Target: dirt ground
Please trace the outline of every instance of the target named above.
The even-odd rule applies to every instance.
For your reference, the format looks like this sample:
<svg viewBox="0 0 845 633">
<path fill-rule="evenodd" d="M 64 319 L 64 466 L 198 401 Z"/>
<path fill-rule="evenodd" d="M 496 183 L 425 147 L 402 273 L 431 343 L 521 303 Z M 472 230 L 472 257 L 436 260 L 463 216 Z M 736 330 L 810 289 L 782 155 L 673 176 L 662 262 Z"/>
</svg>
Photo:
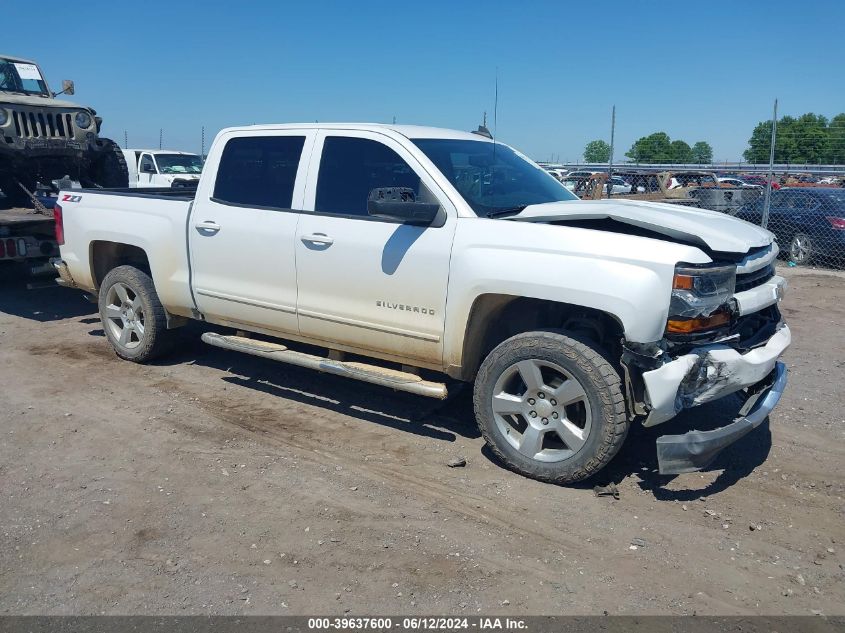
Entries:
<svg viewBox="0 0 845 633">
<path fill-rule="evenodd" d="M 597 481 L 571 489 L 538 483 L 503 470 L 485 448 L 472 419 L 469 394 L 464 392 L 440 411 L 434 401 L 204 346 L 195 327 L 184 330 L 181 352 L 157 365 L 141 366 L 119 360 L 107 346 L 94 307 L 73 290 L 5 284 L 0 295 L 0 614 L 493 614 L 842 614 L 845 610 L 845 530 L 843 488 L 845 421 L 845 276 L 788 270 L 791 287 L 783 307 L 795 339 L 786 357 L 791 372 L 789 389 L 770 421 L 724 453 L 709 473 L 658 477 L 653 442 L 658 435 L 723 425 L 737 405 L 733 399 L 697 410 L 655 430 L 634 429 L 620 455 Z M 594 497 L 592 484 L 617 481 L 622 498 Z M 448 460 L 466 456 L 466 468 L 448 468 Z"/>
</svg>

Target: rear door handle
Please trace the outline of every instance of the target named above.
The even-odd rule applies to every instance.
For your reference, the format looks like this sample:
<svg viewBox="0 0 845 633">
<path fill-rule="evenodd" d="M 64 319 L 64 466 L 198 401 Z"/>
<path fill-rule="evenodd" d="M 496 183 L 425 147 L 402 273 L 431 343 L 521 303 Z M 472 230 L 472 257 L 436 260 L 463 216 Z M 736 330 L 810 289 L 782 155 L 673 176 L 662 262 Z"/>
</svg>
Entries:
<svg viewBox="0 0 845 633">
<path fill-rule="evenodd" d="M 333 244 L 333 239 L 325 234 L 321 233 L 312 233 L 314 234 L 305 235 L 301 236 L 302 242 L 318 244 L 327 246 Z"/>
<path fill-rule="evenodd" d="M 199 230 L 205 232 L 216 233 L 221 230 L 221 226 L 215 222 L 210 220 L 206 220 L 195 224 L 195 228 Z"/>
</svg>

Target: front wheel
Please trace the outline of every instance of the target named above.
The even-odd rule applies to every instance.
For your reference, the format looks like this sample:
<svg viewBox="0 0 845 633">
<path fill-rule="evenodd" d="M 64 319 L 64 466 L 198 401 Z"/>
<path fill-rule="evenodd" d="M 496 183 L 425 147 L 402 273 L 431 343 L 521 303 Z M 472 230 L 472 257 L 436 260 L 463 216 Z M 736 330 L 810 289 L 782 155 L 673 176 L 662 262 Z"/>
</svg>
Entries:
<svg viewBox="0 0 845 633">
<path fill-rule="evenodd" d="M 98 304 L 101 320 L 106 337 L 118 356 L 124 359 L 140 363 L 152 360 L 166 353 L 172 346 L 173 332 L 167 329 L 166 312 L 159 300 L 152 280 L 148 274 L 132 266 L 124 265 L 111 270 L 106 276 L 100 287 Z"/>
<path fill-rule="evenodd" d="M 552 332 L 529 332 L 512 337 L 495 348 L 483 362 L 475 381 L 474 404 L 477 424 L 488 445 L 507 467 L 523 475 L 547 482 L 566 484 L 583 480 L 600 471 L 619 450 L 627 434 L 629 423 L 627 419 L 619 374 L 595 349 L 564 334 Z"/>
</svg>

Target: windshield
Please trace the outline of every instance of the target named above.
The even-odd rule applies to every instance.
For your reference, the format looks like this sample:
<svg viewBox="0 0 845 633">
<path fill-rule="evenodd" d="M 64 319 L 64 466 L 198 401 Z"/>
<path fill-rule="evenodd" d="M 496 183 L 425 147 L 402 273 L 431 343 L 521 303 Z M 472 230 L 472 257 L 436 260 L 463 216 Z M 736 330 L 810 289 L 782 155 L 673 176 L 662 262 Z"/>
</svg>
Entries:
<svg viewBox="0 0 845 633">
<path fill-rule="evenodd" d="M 48 88 L 37 66 L 31 63 L 17 62 L 0 57 L 0 92 L 15 92 L 25 94 L 49 96 Z"/>
<path fill-rule="evenodd" d="M 155 158 L 160 172 L 163 174 L 201 174 L 203 163 L 200 157 L 196 155 L 174 154 L 156 154 Z"/>
<path fill-rule="evenodd" d="M 577 196 L 568 191 L 562 184 L 540 167 L 532 163 L 507 146 L 492 142 L 452 139 L 412 139 L 415 143 L 455 187 L 478 216 L 494 215 L 530 205 L 561 201 L 578 200 Z"/>
</svg>

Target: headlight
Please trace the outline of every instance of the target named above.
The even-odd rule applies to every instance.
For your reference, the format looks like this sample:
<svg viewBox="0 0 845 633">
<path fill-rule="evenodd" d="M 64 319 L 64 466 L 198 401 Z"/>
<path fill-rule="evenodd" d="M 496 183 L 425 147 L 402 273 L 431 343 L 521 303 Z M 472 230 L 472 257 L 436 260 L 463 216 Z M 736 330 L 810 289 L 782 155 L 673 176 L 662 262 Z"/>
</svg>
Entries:
<svg viewBox="0 0 845 633">
<path fill-rule="evenodd" d="M 6 110 L 2 108 L 0 108 L 0 126 L 4 126 L 8 121 L 9 119 L 8 114 Z"/>
<path fill-rule="evenodd" d="M 735 292 L 736 266 L 721 266 L 706 268 L 676 267 L 670 304 L 667 332 L 675 334 L 687 334 L 711 330 L 730 323 L 731 315 L 727 303 Z"/>
<path fill-rule="evenodd" d="M 75 121 L 78 128 L 84 129 L 90 127 L 92 120 L 90 115 L 86 112 L 78 112 L 75 117 Z"/>
</svg>

